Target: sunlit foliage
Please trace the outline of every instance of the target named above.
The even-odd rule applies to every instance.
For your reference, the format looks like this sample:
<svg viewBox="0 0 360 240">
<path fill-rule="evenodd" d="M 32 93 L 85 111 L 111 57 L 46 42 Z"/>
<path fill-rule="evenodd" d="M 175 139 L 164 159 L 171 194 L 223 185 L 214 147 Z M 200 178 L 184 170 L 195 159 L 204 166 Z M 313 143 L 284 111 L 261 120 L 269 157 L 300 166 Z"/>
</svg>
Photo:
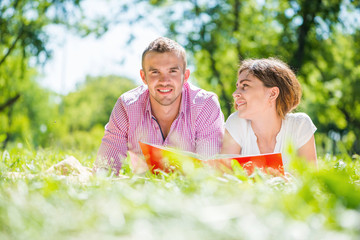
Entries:
<svg viewBox="0 0 360 240">
<path fill-rule="evenodd" d="M 64 152 L 48 151 L 13 151 L 0 153 L 0 239 L 49 239 L 93 239 L 101 238 L 110 239 L 270 239 L 357 239 L 360 235 L 359 223 L 360 219 L 360 156 L 341 158 L 327 156 L 320 159 L 319 169 L 314 169 L 298 159 L 294 159 L 294 163 L 291 169 L 292 177 L 285 179 L 277 177 L 272 179 L 259 171 L 247 178 L 240 169 L 233 174 L 222 174 L 202 169 L 194 169 L 185 175 L 178 173 L 153 175 L 149 173 L 142 175 L 133 175 L 127 167 L 122 170 L 123 174 L 120 178 L 97 176 L 84 179 L 76 173 L 65 176 L 51 174 L 45 171 L 52 165 L 67 157 Z M 95 156 L 72 152 L 84 165 L 90 166 Z"/>
</svg>

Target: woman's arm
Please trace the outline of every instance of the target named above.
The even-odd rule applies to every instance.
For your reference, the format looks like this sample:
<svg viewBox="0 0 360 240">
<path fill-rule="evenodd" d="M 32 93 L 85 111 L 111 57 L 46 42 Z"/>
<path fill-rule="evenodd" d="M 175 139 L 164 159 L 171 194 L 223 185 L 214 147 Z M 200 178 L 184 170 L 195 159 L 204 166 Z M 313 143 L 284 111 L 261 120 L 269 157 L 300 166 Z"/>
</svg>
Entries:
<svg viewBox="0 0 360 240">
<path fill-rule="evenodd" d="M 315 142 L 314 135 L 312 135 L 312 136 L 308 142 L 303 145 L 303 146 L 298 149 L 298 155 L 301 157 L 303 157 L 310 162 L 315 163 L 313 164 L 317 165 L 317 159 Z"/>
<path fill-rule="evenodd" d="M 240 154 L 241 150 L 241 146 L 236 142 L 227 130 L 225 130 L 225 132 L 222 145 L 221 154 Z"/>
</svg>

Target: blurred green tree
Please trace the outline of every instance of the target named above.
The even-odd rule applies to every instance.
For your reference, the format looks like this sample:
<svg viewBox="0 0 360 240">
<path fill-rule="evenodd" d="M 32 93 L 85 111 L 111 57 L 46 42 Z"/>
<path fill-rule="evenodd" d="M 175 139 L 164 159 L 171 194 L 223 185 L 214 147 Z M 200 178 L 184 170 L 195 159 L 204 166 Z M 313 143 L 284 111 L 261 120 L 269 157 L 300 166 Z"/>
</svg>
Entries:
<svg viewBox="0 0 360 240">
<path fill-rule="evenodd" d="M 100 145 L 100 140 L 104 133 L 104 126 L 108 121 L 112 110 L 117 100 L 121 94 L 137 86 L 132 80 L 125 78 L 111 75 L 109 76 L 92 77 L 88 76 L 85 81 L 77 87 L 76 91 L 70 93 L 64 97 L 60 107 L 61 116 L 60 125 L 65 126 L 63 130 L 64 134 L 61 136 L 59 144 L 64 148 L 72 148 L 84 150 L 97 150 Z"/>
<path fill-rule="evenodd" d="M 99 19 L 87 20 L 83 14 L 80 6 L 81 0 L 14 0 L 10 1 L 1 1 L 0 4 L 0 66 L 5 63 L 7 58 L 12 55 L 22 55 L 25 61 L 26 57 L 35 56 L 39 62 L 43 62 L 50 56 L 50 52 L 46 46 L 48 40 L 48 36 L 46 32 L 46 27 L 52 24 L 58 24 L 76 30 L 76 33 L 85 36 L 91 33 L 95 33 L 99 36 L 107 31 L 108 23 L 104 18 Z"/>
<path fill-rule="evenodd" d="M 98 37 L 107 30 L 108 23 L 104 18 L 96 19 L 91 19 L 85 18 L 80 6 L 81 0 L 6 0 L 0 2 L 0 123 L 0 142 L 4 148 L 9 141 L 18 137 L 10 135 L 20 131 L 13 131 L 19 118 L 34 123 L 37 119 L 40 123 L 41 116 L 48 110 L 38 101 L 41 95 L 45 97 L 46 93 L 35 84 L 34 68 L 45 62 L 51 55 L 51 51 L 47 47 L 49 38 L 46 32 L 46 27 L 55 24 L 63 26 L 73 30 L 81 36 L 85 36 L 91 33 L 95 33 Z M 40 126 L 29 126 L 33 129 Z M 42 93 L 35 97 L 40 91 Z M 30 94 L 35 94 L 32 98 Z M 36 102 L 28 102 L 33 100 Z"/>
<path fill-rule="evenodd" d="M 42 145 L 45 146 L 47 145 L 48 126 L 52 121 L 56 120 L 57 115 L 56 104 L 55 105 L 56 94 L 40 87 L 36 81 L 36 78 L 38 74 L 35 68 L 28 68 L 25 72 L 17 71 L 18 65 L 24 60 L 21 58 L 12 56 L 7 59 L 7 63 L 0 68 L 0 74 L 2 81 L 2 85 L 7 87 L 6 89 L 2 89 L 3 97 L 7 97 L 13 92 L 17 91 L 21 94 L 16 103 L 7 107 L 4 111 L 0 113 L 0 139 L 1 147 L 4 147 L 11 142 L 15 144 L 17 143 L 21 145 L 25 143 L 30 147 Z M 11 75 L 7 73 L 12 73 Z"/>
</svg>

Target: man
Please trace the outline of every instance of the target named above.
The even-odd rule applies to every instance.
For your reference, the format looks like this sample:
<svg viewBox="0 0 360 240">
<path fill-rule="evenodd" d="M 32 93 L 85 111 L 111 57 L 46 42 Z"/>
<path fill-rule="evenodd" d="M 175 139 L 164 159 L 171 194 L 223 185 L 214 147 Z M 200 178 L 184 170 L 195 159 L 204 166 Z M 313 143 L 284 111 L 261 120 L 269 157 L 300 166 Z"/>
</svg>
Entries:
<svg viewBox="0 0 360 240">
<path fill-rule="evenodd" d="M 158 145 L 174 147 L 182 150 L 194 152 L 204 156 L 209 156 L 219 153 L 223 134 L 224 118 L 216 95 L 196 87 L 188 83 L 190 72 L 187 68 L 185 49 L 174 41 L 163 36 L 151 42 L 142 55 L 142 68 L 139 73 L 145 85 L 140 86 L 123 94 L 116 103 L 112 112 L 108 123 L 105 127 L 105 133 L 98 154 L 95 168 L 112 168 L 117 175 L 121 167 L 122 160 L 126 158 L 128 150 L 140 155 L 141 151 L 138 141 L 141 141 Z"/>
</svg>

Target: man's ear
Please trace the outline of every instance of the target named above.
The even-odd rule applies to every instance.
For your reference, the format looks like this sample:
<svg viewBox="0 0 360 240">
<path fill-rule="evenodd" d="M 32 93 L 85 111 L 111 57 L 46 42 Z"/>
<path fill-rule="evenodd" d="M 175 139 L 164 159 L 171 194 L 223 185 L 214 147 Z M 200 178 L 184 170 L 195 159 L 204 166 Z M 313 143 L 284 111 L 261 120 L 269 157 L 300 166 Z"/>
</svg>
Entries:
<svg viewBox="0 0 360 240">
<path fill-rule="evenodd" d="M 147 83 L 144 70 L 142 69 L 140 69 L 140 75 L 142 80 L 145 85 L 147 85 Z"/>
<path fill-rule="evenodd" d="M 276 101 L 276 100 L 279 95 L 279 88 L 277 87 L 273 87 L 270 89 L 270 93 L 269 100 L 272 101 Z"/>
<path fill-rule="evenodd" d="M 189 79 L 190 74 L 190 70 L 188 69 L 186 69 L 184 75 L 184 83 L 188 81 L 187 80 Z"/>
</svg>

